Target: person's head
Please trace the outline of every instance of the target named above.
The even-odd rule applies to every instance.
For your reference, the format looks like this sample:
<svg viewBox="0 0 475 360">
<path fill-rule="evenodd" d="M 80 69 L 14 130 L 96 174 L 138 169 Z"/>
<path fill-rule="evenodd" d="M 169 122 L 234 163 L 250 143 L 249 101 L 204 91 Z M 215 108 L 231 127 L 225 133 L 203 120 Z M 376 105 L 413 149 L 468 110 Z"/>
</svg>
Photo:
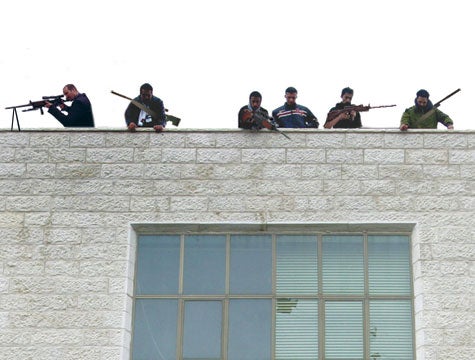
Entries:
<svg viewBox="0 0 475 360">
<path fill-rule="evenodd" d="M 342 89 L 341 94 L 342 103 L 347 104 L 351 104 L 352 99 L 354 90 L 349 87 L 346 87 Z"/>
<path fill-rule="evenodd" d="M 426 90 L 422 89 L 416 93 L 416 97 L 415 102 L 417 106 L 424 108 L 427 106 L 429 99 L 430 94 Z"/>
<path fill-rule="evenodd" d="M 153 90 L 152 86 L 148 83 L 144 83 L 146 84 L 141 85 L 140 90 L 140 96 L 142 101 L 146 103 L 151 101 L 153 94 Z"/>
<path fill-rule="evenodd" d="M 72 100 L 78 95 L 78 91 L 74 84 L 68 84 L 66 85 L 65 85 L 63 89 L 63 93 L 67 101 L 71 101 Z"/>
<path fill-rule="evenodd" d="M 297 94 L 297 90 L 293 87 L 288 87 L 285 92 L 285 96 L 286 102 L 288 105 L 294 105 L 296 102 Z"/>
<path fill-rule="evenodd" d="M 262 98 L 261 94 L 257 91 L 252 91 L 249 97 L 249 103 L 252 109 L 255 110 L 259 108 L 261 104 Z"/>
</svg>

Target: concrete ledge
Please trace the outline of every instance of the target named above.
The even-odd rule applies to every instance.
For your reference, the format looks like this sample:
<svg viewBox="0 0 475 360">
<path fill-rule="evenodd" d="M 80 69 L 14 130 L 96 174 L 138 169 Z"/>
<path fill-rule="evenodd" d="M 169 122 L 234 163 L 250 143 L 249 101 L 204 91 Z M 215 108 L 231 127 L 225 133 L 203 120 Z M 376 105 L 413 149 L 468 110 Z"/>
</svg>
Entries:
<svg viewBox="0 0 475 360">
<path fill-rule="evenodd" d="M 275 232 L 282 233 L 289 232 L 294 233 L 297 231 L 303 233 L 309 232 L 318 234 L 329 233 L 352 233 L 356 232 L 369 233 L 411 233 L 416 223 L 295 223 L 291 224 L 275 223 L 262 224 L 256 223 L 215 223 L 217 224 L 209 223 L 205 224 L 199 223 L 132 223 L 131 226 L 138 234 L 151 234 L 171 232 L 190 233 L 203 233 L 207 232 L 216 233 L 226 232 L 224 233 L 234 232 L 238 233 L 245 232 Z"/>
<path fill-rule="evenodd" d="M 397 128 L 372 128 L 350 129 L 301 129 L 294 128 L 290 129 L 279 129 L 287 133 L 398 133 L 402 134 L 421 133 L 445 133 L 450 134 L 452 133 L 475 134 L 475 130 L 463 130 L 431 129 L 410 129 L 404 132 L 401 131 Z M 170 132 L 201 133 L 255 133 L 266 134 L 264 133 L 278 134 L 278 132 L 265 129 L 257 131 L 240 129 L 218 128 L 189 128 L 167 127 L 165 132 L 159 134 Z M 22 128 L 20 132 L 69 132 L 116 132 L 133 133 L 124 128 Z M 156 133 L 150 127 L 145 129 L 137 129 L 135 133 L 147 132 Z M 10 130 L 10 128 L 0 128 L 0 133 L 9 132 L 19 132 L 17 129 Z"/>
</svg>

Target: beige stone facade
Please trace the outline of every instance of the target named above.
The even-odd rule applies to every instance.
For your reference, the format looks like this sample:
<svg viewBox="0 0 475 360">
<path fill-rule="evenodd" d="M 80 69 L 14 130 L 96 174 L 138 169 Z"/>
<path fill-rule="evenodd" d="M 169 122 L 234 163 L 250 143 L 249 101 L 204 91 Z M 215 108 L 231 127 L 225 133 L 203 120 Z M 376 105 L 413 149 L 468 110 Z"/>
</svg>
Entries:
<svg viewBox="0 0 475 360">
<path fill-rule="evenodd" d="M 414 295 L 415 351 L 417 360 L 474 360 L 475 256 L 475 131 L 452 131 L 342 130 L 288 131 L 291 140 L 270 131 L 252 132 L 229 130 L 180 130 L 162 133 L 89 130 L 0 132 L 0 359 L 70 359 L 105 360 L 130 358 L 132 290 L 136 233 L 160 225 L 240 224 L 264 229 L 268 226 L 309 225 L 323 229 L 357 230 L 401 228 L 412 233 L 412 264 Z"/>
</svg>

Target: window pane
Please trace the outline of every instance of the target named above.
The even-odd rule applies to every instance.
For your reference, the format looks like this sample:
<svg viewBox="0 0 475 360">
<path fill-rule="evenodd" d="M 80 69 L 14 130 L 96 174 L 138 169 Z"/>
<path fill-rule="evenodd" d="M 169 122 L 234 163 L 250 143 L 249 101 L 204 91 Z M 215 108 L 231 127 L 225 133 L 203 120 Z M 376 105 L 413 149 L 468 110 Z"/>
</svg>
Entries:
<svg viewBox="0 0 475 360">
<path fill-rule="evenodd" d="M 392 301 L 378 300 L 370 302 L 370 332 L 369 336 L 370 340 L 370 350 L 371 358 L 376 358 L 379 360 L 393 359 L 404 360 L 413 360 L 413 349 L 412 312 L 411 301 Z"/>
<path fill-rule="evenodd" d="M 410 242 L 408 236 L 368 236 L 368 250 L 369 282 L 369 288 L 370 294 L 390 294 L 409 295 L 411 291 L 410 260 Z"/>
<path fill-rule="evenodd" d="M 257 235 L 253 236 L 239 235 L 232 235 L 231 241 L 230 278 L 230 292 L 233 294 L 270 294 L 272 291 L 272 243 L 270 235 Z"/>
<path fill-rule="evenodd" d="M 229 302 L 229 325 L 228 348 L 228 360 L 267 360 L 271 358 L 271 333 L 272 301 L 267 299 L 259 300 L 234 299 Z"/>
<path fill-rule="evenodd" d="M 276 290 L 277 294 L 318 294 L 317 264 L 317 240 L 315 236 L 297 236 L 283 235 L 277 237 L 277 243 L 276 254 L 277 258 L 276 265 Z"/>
<path fill-rule="evenodd" d="M 213 235 L 203 236 L 195 235 L 195 236 L 185 236 L 184 274 L 184 294 L 224 294 L 225 288 L 225 280 L 226 268 L 225 264 L 226 258 L 226 236 L 211 236 Z"/>
<path fill-rule="evenodd" d="M 221 355 L 221 340 L 222 318 L 222 303 L 219 301 L 185 301 L 184 330 L 183 355 L 184 359 L 220 359 Z"/>
<path fill-rule="evenodd" d="M 318 300 L 308 300 L 284 298 L 277 299 L 276 320 L 276 339 L 275 343 L 276 351 L 276 359 L 281 360 L 318 359 Z"/>
<path fill-rule="evenodd" d="M 363 359 L 363 309 L 362 302 L 338 301 L 330 301 L 325 303 L 325 359 L 349 359 L 356 360 Z"/>
<path fill-rule="evenodd" d="M 136 294 L 140 295 L 145 294 L 177 294 L 178 290 L 179 263 L 180 253 L 180 236 L 164 236 L 140 236 L 138 240 L 137 253 L 137 259 Z"/>
<path fill-rule="evenodd" d="M 176 360 L 176 332 L 178 304 L 176 300 L 137 299 L 136 298 L 135 305 L 134 334 L 133 337 L 133 360 L 147 360 L 151 359 Z"/>
<path fill-rule="evenodd" d="M 363 236 L 324 236 L 322 245 L 323 259 L 322 269 L 323 285 L 323 290 L 324 294 L 364 294 L 364 259 Z"/>
</svg>

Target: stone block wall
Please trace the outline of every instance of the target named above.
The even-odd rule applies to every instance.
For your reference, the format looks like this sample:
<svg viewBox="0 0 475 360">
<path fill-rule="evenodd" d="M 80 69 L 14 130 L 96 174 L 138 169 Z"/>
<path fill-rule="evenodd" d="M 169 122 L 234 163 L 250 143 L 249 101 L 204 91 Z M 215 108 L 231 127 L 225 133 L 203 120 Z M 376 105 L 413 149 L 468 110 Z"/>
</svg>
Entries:
<svg viewBox="0 0 475 360">
<path fill-rule="evenodd" d="M 389 224 L 411 224 L 417 360 L 475 359 L 474 333 L 475 277 L 474 215 L 475 171 L 475 132 L 423 130 L 404 133 L 394 130 L 288 130 L 291 140 L 270 131 L 252 132 L 232 130 L 179 130 L 159 134 L 148 131 L 129 132 L 110 130 L 0 131 L 0 359 L 75 359 L 129 359 L 135 230 L 132 224 L 317 224 L 337 226 L 357 224 L 361 227 Z"/>
</svg>

